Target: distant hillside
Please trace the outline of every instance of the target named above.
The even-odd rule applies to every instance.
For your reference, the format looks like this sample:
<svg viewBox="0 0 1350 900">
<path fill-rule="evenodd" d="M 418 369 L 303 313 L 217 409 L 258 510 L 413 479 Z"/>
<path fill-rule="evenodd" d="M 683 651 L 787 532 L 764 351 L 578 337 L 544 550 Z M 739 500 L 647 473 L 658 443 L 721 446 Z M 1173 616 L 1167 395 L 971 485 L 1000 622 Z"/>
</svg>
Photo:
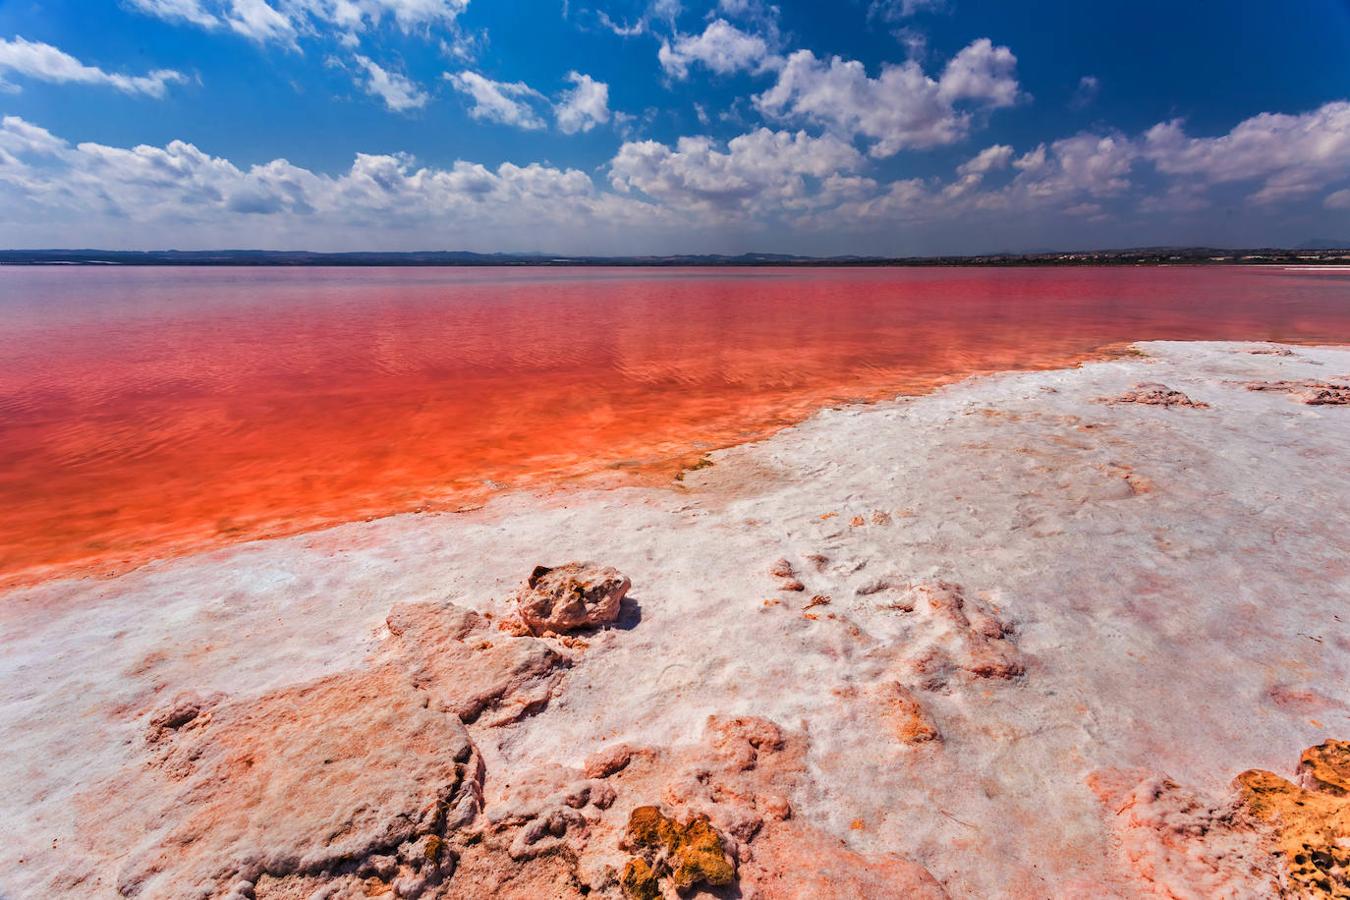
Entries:
<svg viewBox="0 0 1350 900">
<path fill-rule="evenodd" d="M 553 256 L 541 254 L 478 253 L 465 251 L 355 252 L 267 251 L 263 250 L 145 251 L 116 251 L 89 249 L 0 250 L 0 265 L 249 266 L 712 266 L 742 267 L 765 266 L 1004 266 L 1212 264 L 1350 264 L 1350 242 L 1316 241 L 1311 243 L 1336 245 L 1332 247 L 1229 249 L 1186 247 L 1155 247 L 1082 251 L 1052 251 L 1018 254 L 1006 253 L 964 256 L 896 257 L 854 256 L 814 257 L 766 253 L 647 256 Z"/>
</svg>

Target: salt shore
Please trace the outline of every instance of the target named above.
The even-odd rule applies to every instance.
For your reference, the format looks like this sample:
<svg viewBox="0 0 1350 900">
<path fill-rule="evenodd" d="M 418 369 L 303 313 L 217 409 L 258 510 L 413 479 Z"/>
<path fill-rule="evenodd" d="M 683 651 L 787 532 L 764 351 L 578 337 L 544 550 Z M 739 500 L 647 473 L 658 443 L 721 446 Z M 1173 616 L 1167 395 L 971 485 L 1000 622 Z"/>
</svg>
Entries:
<svg viewBox="0 0 1350 900">
<path fill-rule="evenodd" d="M 53 582 L 0 597 L 0 897 L 509 897 L 698 895 L 776 897 L 1239 897 L 1350 892 L 1350 747 L 1325 742 L 1350 738 L 1350 413 L 1334 389 L 1350 377 L 1350 349 L 1227 343 L 1146 343 L 1134 355 L 1070 369 L 975 378 L 922 397 L 827 410 L 762 442 L 717 452 L 668 487 L 510 494 L 467 514 L 405 515 L 152 564 L 111 580 Z M 612 566 L 633 582 L 615 626 L 536 638 L 515 624 L 513 596 L 533 568 L 578 560 Z"/>
</svg>

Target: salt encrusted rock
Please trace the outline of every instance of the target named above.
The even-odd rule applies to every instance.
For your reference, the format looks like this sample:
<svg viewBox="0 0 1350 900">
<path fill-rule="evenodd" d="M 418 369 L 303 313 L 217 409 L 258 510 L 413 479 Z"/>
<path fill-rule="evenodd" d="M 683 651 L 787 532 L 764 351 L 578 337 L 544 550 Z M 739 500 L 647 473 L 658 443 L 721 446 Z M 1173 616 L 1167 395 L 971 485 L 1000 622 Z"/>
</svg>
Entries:
<svg viewBox="0 0 1350 900">
<path fill-rule="evenodd" d="M 620 743 L 599 751 L 587 758 L 584 764 L 583 771 L 587 778 L 595 779 L 608 777 L 620 771 L 627 767 L 635 754 L 643 751 L 625 743 Z"/>
<path fill-rule="evenodd" d="M 219 703 L 201 728 L 176 730 L 160 738 L 169 748 L 151 767 L 133 766 L 123 779 L 96 792 L 93 819 L 119 808 L 144 818 L 140 843 L 129 855 L 116 881 L 121 895 L 147 898 L 226 895 L 241 883 L 331 880 L 363 868 L 424 882 L 440 880 L 443 870 L 414 855 L 415 865 L 389 865 L 390 851 L 434 836 L 440 842 L 465 807 L 471 819 L 481 802 L 482 762 L 460 719 L 431 705 L 395 665 L 331 676 L 250 699 Z M 154 721 L 182 721 L 187 707 L 176 702 Z M 107 834 L 97 821 L 85 823 L 91 834 Z M 132 824 L 114 816 L 118 829 Z"/>
<path fill-rule="evenodd" d="M 1105 822 L 1114 835 L 1122 874 L 1133 883 L 1138 896 L 1181 897 L 1263 897 L 1280 896 L 1273 889 L 1279 866 L 1261 850 L 1259 833 L 1238 815 L 1236 805 L 1230 798 L 1215 797 L 1188 789 L 1170 779 L 1143 771 L 1104 770 L 1091 774 L 1086 782 L 1102 802 Z"/>
<path fill-rule="evenodd" d="M 912 691 L 897 682 L 888 682 L 879 688 L 879 699 L 891 723 L 895 736 L 903 743 L 913 745 L 942 740 L 939 732 L 931 717 Z"/>
<path fill-rule="evenodd" d="M 518 613 L 524 625 L 534 634 L 561 633 L 613 623 L 618 619 L 622 600 L 631 586 L 630 580 L 615 569 L 588 562 L 574 562 L 556 567 L 537 565 L 516 597 Z"/>
<path fill-rule="evenodd" d="M 919 584 L 914 589 L 914 609 L 923 624 L 913 637 L 918 653 L 912 663 L 913 671 L 924 678 L 922 688 L 944 685 L 952 667 L 958 668 L 978 678 L 1013 679 L 1025 673 L 1025 662 L 1019 649 L 1011 639 L 1015 630 L 980 599 L 968 596 L 960 585 L 938 580 Z"/>
<path fill-rule="evenodd" d="M 1305 789 L 1339 797 L 1350 797 L 1350 741 L 1331 740 L 1306 750 L 1301 757 L 1298 771 L 1299 783 Z"/>
<path fill-rule="evenodd" d="M 1106 402 L 1113 403 L 1130 403 L 1168 407 L 1209 408 L 1207 403 L 1194 401 L 1182 392 L 1172 389 L 1162 384 L 1149 382 L 1138 384 L 1131 390 Z"/>
<path fill-rule="evenodd" d="M 438 896 L 457 866 L 482 809 L 484 765 L 462 720 L 486 727 L 516 720 L 546 705 L 570 661 L 539 638 L 507 636 L 473 611 L 443 602 L 398 604 L 387 615 L 388 635 L 365 666 L 247 699 L 183 692 L 147 717 L 145 753 L 118 776 L 81 794 L 81 832 L 100 842 L 100 850 L 125 862 L 112 877 L 120 894 L 144 898 L 210 897 L 277 898 L 366 896 L 367 891 L 401 897 Z M 574 781 L 527 819 L 516 849 L 525 857 L 551 850 L 579 808 L 591 818 L 614 802 L 614 791 L 602 782 Z"/>
<path fill-rule="evenodd" d="M 393 638 L 387 652 L 406 670 L 416 687 L 426 690 L 466 723 L 496 726 L 507 724 L 545 708 L 571 661 L 542 640 L 525 636 L 511 637 L 489 627 L 489 623 L 474 612 L 447 602 L 397 604 L 385 620 Z"/>
<path fill-rule="evenodd" d="M 181 730 L 201 727 L 209 721 L 210 711 L 226 698 L 224 694 L 216 693 L 203 695 L 191 690 L 178 693 L 169 704 L 162 708 L 151 717 L 146 735 L 147 743 L 156 744 L 163 742 Z"/>
<path fill-rule="evenodd" d="M 1123 868 L 1138 878 L 1142 891 L 1170 896 L 1350 898 L 1350 797 L 1344 793 L 1350 782 L 1350 742 L 1329 741 L 1304 751 L 1299 768 L 1302 787 L 1266 770 L 1247 770 L 1234 779 L 1235 796 L 1215 797 L 1183 787 L 1170 779 L 1148 773 L 1108 770 L 1091 775 L 1087 783 L 1102 801 L 1121 846 Z"/>
<path fill-rule="evenodd" d="M 1350 405 L 1350 384 L 1312 380 L 1284 380 L 1280 381 L 1254 382 L 1244 383 L 1247 389 L 1253 391 L 1269 391 L 1286 393 L 1293 399 L 1308 405 Z"/>
</svg>

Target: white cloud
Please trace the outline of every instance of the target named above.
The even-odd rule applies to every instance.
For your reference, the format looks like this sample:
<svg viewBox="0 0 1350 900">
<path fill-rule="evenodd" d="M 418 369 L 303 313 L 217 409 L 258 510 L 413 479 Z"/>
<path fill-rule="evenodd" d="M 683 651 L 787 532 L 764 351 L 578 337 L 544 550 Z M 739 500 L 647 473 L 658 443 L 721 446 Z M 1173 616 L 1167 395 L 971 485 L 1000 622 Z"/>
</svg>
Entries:
<svg viewBox="0 0 1350 900">
<path fill-rule="evenodd" d="M 612 18 L 607 12 L 601 10 L 596 13 L 598 19 L 603 27 L 615 34 L 622 37 L 631 37 L 640 35 L 646 32 L 647 28 L 646 18 L 640 18 L 632 23 L 621 23 Z"/>
<path fill-rule="evenodd" d="M 1038 201 L 1058 201 L 1086 196 L 1100 198 L 1119 195 L 1130 187 L 1129 175 L 1139 154 L 1136 144 L 1122 135 L 1096 135 L 1084 133 L 1052 142 L 1048 149 L 1042 145 L 1013 163 L 1020 171 L 1010 188 L 1014 192 Z"/>
<path fill-rule="evenodd" d="M 924 11 L 940 11 L 945 9 L 947 5 L 946 0 L 872 0 L 868 9 L 868 16 L 878 18 L 888 22 L 896 22 Z"/>
<path fill-rule="evenodd" d="M 334 30 L 355 40 L 355 35 L 389 20 L 405 32 L 437 25 L 451 27 L 467 7 L 469 0 L 129 0 L 140 11 L 169 21 L 187 23 L 207 28 L 229 28 L 252 39 L 293 44 L 298 34 Z"/>
<path fill-rule="evenodd" d="M 357 64 L 365 71 L 367 78 L 365 86 L 368 93 L 382 99 L 391 111 L 403 112 L 424 107 L 429 99 L 427 94 L 406 77 L 398 73 L 386 70 L 365 56 L 357 54 L 354 58 Z"/>
<path fill-rule="evenodd" d="M 559 130 L 566 134 L 589 131 L 598 124 L 609 122 L 610 112 L 608 105 L 608 84 L 593 79 L 588 75 L 572 71 L 567 74 L 566 79 L 575 86 L 564 92 L 559 103 L 555 105 L 555 117 Z"/>
<path fill-rule="evenodd" d="M 556 242 L 564 232 L 582 240 L 585 231 L 661 227 L 667 216 L 647 202 L 599 190 L 585 172 L 541 165 L 504 163 L 494 168 L 460 160 L 447 168 L 420 167 L 408 155 L 357 155 L 349 170 L 336 175 L 318 174 L 280 159 L 245 169 L 180 140 L 162 146 L 115 147 L 94 143 L 71 145 L 37 126 L 12 116 L 0 121 L 0 233 L 11 243 L 27 223 L 40 222 L 94 239 L 100 234 L 117 243 L 133 232 L 136 240 L 176 245 L 257 245 L 268 236 L 293 247 L 297 239 L 363 245 L 401 231 L 421 242 L 432 234 L 453 246 L 520 247 L 523 240 Z"/>
<path fill-rule="evenodd" d="M 1159 171 L 1169 175 L 1201 179 L 1210 184 L 1261 180 L 1261 187 L 1250 197 L 1254 202 L 1268 204 L 1306 196 L 1350 177 L 1350 102 L 1337 101 L 1301 115 L 1263 113 L 1243 121 L 1226 134 L 1210 138 L 1188 138 L 1179 119 L 1153 126 L 1144 136 L 1143 152 Z"/>
<path fill-rule="evenodd" d="M 1100 81 L 1096 76 L 1086 75 L 1081 77 L 1072 97 L 1069 103 L 1070 108 L 1077 110 L 1085 109 L 1094 103 L 1100 90 Z"/>
<path fill-rule="evenodd" d="M 982 175 L 994 170 L 1006 168 L 1010 164 L 1014 151 L 1010 145 L 992 145 L 956 168 L 959 175 L 977 174 Z"/>
<path fill-rule="evenodd" d="M 938 95 L 950 104 L 960 100 L 971 100 L 996 108 L 1012 106 L 1018 101 L 1019 87 L 1015 74 L 1016 58 L 1008 47 L 994 46 L 988 38 L 980 38 L 961 50 L 946 66 L 938 84 Z"/>
<path fill-rule="evenodd" d="M 428 26 L 452 24 L 468 8 L 469 0 L 281 0 L 283 7 L 297 17 L 303 13 L 315 21 L 329 23 L 339 27 L 359 31 L 390 18 L 404 32 Z"/>
<path fill-rule="evenodd" d="M 181 21 L 208 28 L 217 26 L 220 22 L 215 15 L 204 8 L 200 0 L 129 0 L 133 6 L 148 14 L 170 21 Z"/>
<path fill-rule="evenodd" d="M 616 248 L 675 251 L 699 242 L 716 245 L 717 234 L 798 236 L 808 244 L 850 233 L 871 246 L 889 246 L 898 226 L 923 226 L 914 234 L 1023 235 L 1031 223 L 1057 222 L 1065 229 L 1111 228 L 1128 240 L 1153 240 L 1179 218 L 1212 206 L 1216 186 L 1255 181 L 1258 200 L 1291 187 L 1308 200 L 1287 223 L 1305 235 L 1314 214 L 1334 225 L 1350 205 L 1350 168 L 1345 149 L 1344 103 L 1297 116 L 1255 115 L 1218 138 L 1188 138 L 1176 123 L 1164 123 L 1140 135 L 1087 131 L 1018 151 L 1003 143 L 989 146 L 960 163 L 951 176 L 877 181 L 859 149 L 839 134 L 757 128 L 727 142 L 691 135 L 672 142 L 626 141 L 611 160 L 604 185 L 584 172 L 539 164 L 486 166 L 461 160 L 442 168 L 421 166 L 404 154 L 358 155 L 349 169 L 332 175 L 310 171 L 280 160 L 245 168 L 183 142 L 127 148 L 71 143 L 15 116 L 0 120 L 0 240 L 18 245 L 119 243 L 221 245 L 295 245 L 297 233 L 309 246 L 429 245 L 500 249 L 536 249 L 614 252 Z M 502 86 L 475 76 L 493 89 L 483 94 L 529 101 L 528 114 L 539 118 L 548 99 L 524 85 Z M 586 82 L 579 72 L 553 111 L 562 130 L 567 99 Z M 1253 229 L 1281 221 L 1272 209 L 1251 209 Z M 592 122 L 607 102 L 576 120 Z M 1074 237 L 1108 232 L 1063 230 Z"/>
<path fill-rule="evenodd" d="M 883 66 L 877 79 L 868 76 L 862 62 L 834 57 L 827 62 L 805 49 L 792 53 L 780 71 L 775 85 L 755 98 L 755 104 L 766 116 L 813 122 L 849 137 L 860 135 L 873 141 L 870 152 L 874 157 L 886 157 L 908 148 L 927 148 L 954 143 L 969 133 L 971 114 L 954 106 L 958 101 L 972 101 L 980 107 L 993 108 L 1011 105 L 1018 97 L 1014 55 L 1005 47 L 996 47 L 987 39 L 979 39 L 956 54 L 937 81 L 925 74 L 917 62 Z"/>
<path fill-rule="evenodd" d="M 663 41 L 658 53 L 659 62 L 667 74 L 679 79 L 687 78 L 690 67 L 695 63 L 701 63 L 715 73 L 725 75 L 744 70 L 755 70 L 762 66 L 771 53 L 765 38 L 742 31 L 722 18 L 712 20 L 701 34 L 676 36 L 674 43 Z"/>
<path fill-rule="evenodd" d="M 56 83 L 76 83 L 109 86 L 128 94 L 142 94 L 158 98 L 164 96 L 167 85 L 187 80 L 181 73 L 171 70 L 155 70 L 145 75 L 135 76 L 107 72 L 95 66 L 86 65 L 76 58 L 49 44 L 29 41 L 19 35 L 12 40 L 0 38 L 0 74 L 11 73 L 38 80 Z"/>
<path fill-rule="evenodd" d="M 1007 168 L 1013 157 L 1013 147 L 1006 145 L 992 145 L 957 167 L 958 179 L 943 189 L 944 197 L 955 198 L 967 194 L 981 185 L 986 174 L 992 171 Z"/>
<path fill-rule="evenodd" d="M 291 17 L 277 10 L 264 0 L 232 0 L 230 8 L 222 14 L 223 21 L 234 31 L 251 39 L 261 42 L 275 41 L 293 45 L 296 37 L 296 24 Z"/>
<path fill-rule="evenodd" d="M 730 140 L 724 152 L 709 137 L 683 137 L 672 147 L 654 141 L 626 142 L 611 161 L 611 182 L 617 191 L 637 190 L 676 209 L 714 212 L 722 216 L 737 216 L 810 205 L 815 202 L 806 177 L 821 180 L 859 168 L 864 160 L 850 144 L 830 136 L 812 137 L 803 132 L 776 132 L 763 128 Z"/>
<path fill-rule="evenodd" d="M 474 103 L 469 112 L 474 119 L 509 125 L 528 130 L 537 130 L 545 127 L 545 123 L 532 104 L 543 99 L 543 95 L 522 82 L 502 82 L 494 81 L 474 72 L 468 70 L 456 73 L 447 73 L 444 77 L 458 91 L 472 98 Z"/>
</svg>

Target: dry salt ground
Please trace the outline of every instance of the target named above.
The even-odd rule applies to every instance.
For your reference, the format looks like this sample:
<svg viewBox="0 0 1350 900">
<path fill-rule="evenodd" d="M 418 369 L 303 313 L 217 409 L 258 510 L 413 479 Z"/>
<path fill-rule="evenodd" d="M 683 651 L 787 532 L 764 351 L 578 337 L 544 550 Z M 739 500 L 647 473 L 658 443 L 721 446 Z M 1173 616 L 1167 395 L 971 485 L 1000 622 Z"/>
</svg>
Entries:
<svg viewBox="0 0 1350 900">
<path fill-rule="evenodd" d="M 699 742 L 709 715 L 761 717 L 806 740 L 806 776 L 789 797 L 793 815 L 865 855 L 898 854 L 928 869 L 951 897 L 1149 895 L 1163 875 L 1140 878 L 1090 781 L 1098 771 L 1144 770 L 1217 795 L 1245 768 L 1287 772 L 1305 746 L 1350 735 L 1350 408 L 1304 405 L 1284 393 L 1246 390 L 1242 383 L 1350 376 L 1350 349 L 1294 347 L 1290 356 L 1251 352 L 1270 345 L 1160 342 L 1137 345 L 1139 354 L 1070 369 L 975 378 L 922 397 L 827 410 L 762 442 L 721 451 L 668 489 L 569 490 L 543 496 L 507 495 L 469 514 L 401 516 L 153 564 L 114 579 L 53 582 L 0 597 L 0 897 L 114 896 L 121 858 L 80 833 L 77 811 L 97 784 L 141 764 L 148 709 L 184 689 L 248 698 L 357 666 L 388 637 L 384 621 L 394 603 L 442 599 L 505 619 L 513 591 L 536 564 L 588 559 L 620 569 L 634 584 L 622 626 L 587 635 L 546 709 L 499 727 L 469 729 L 486 764 L 484 808 L 489 814 L 513 779 L 552 765 L 574 766 L 617 742 L 673 749 Z M 939 737 L 916 744 L 897 739 L 887 685 L 916 697 Z M 1105 402 L 1143 383 L 1163 383 L 1207 408 Z M 966 625 L 927 600 L 954 593 L 963 599 Z M 79 866 L 108 873 L 64 890 L 62 875 Z M 802 591 L 771 570 L 786 559 Z M 976 672 L 990 654 L 1002 669 Z"/>
</svg>

